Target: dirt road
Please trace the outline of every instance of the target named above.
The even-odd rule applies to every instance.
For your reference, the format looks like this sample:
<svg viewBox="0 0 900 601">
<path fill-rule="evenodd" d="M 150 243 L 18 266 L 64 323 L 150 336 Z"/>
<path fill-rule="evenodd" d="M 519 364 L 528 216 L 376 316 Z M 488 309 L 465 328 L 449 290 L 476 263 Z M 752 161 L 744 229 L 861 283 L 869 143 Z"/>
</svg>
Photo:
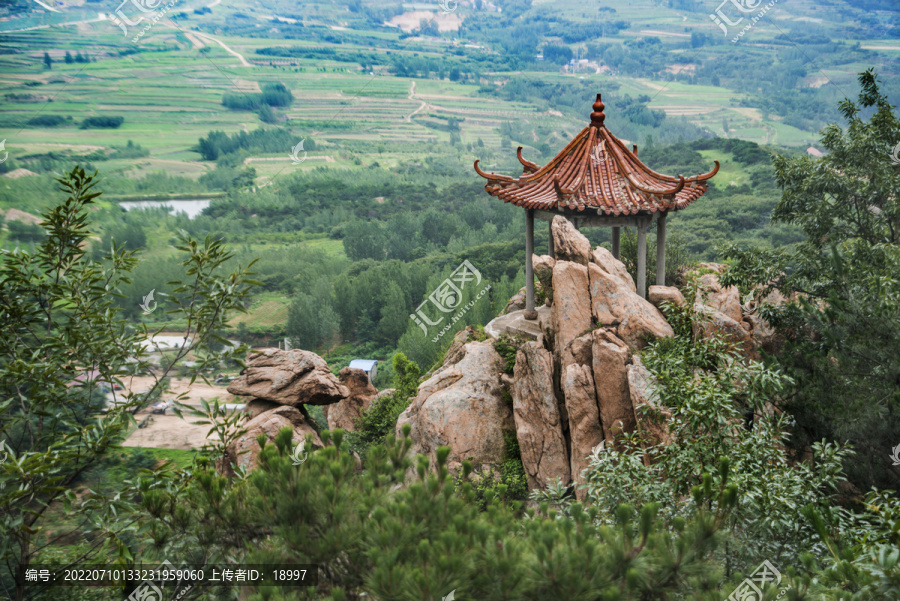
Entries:
<svg viewBox="0 0 900 601">
<path fill-rule="evenodd" d="M 151 415 L 147 408 L 134 415 L 139 424 L 149 415 L 150 419 L 145 427 L 136 429 L 124 442 L 122 446 L 182 449 L 182 450 L 199 449 L 206 441 L 206 436 L 211 426 L 207 425 L 192 425 L 193 418 L 182 419 L 175 415 Z M 170 401 L 183 392 L 188 393 L 183 403 L 199 407 L 201 398 L 210 401 L 216 397 L 221 402 L 231 402 L 233 398 L 224 386 L 208 385 L 198 379 L 191 387 L 187 378 L 172 378 L 170 387 L 173 393 L 163 394 L 163 400 Z M 153 386 L 155 379 L 151 376 L 141 376 L 122 381 L 128 389 L 137 393 L 148 390 Z"/>
</svg>

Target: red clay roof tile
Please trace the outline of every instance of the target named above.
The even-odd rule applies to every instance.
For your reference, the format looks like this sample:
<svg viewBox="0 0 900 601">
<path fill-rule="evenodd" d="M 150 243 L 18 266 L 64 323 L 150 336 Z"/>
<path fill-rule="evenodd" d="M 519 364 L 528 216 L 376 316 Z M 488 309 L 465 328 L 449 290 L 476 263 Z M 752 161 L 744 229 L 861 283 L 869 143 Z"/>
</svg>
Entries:
<svg viewBox="0 0 900 601">
<path fill-rule="evenodd" d="M 579 211 L 591 210 L 599 214 L 626 215 L 683 209 L 707 191 L 705 182 L 719 171 L 719 162 L 715 160 L 715 167 L 711 172 L 687 178 L 664 175 L 651 170 L 636 157 L 637 147 L 630 150 L 604 126 L 604 106 L 598 93 L 591 115 L 591 123 L 583 130 L 555 157 L 542 167 L 524 159 L 521 153 L 522 147 L 517 148 L 517 157 L 524 167 L 524 174 L 518 179 L 486 172 L 479 168 L 477 159 L 474 166 L 477 173 L 488 180 L 484 189 L 491 195 L 525 208 L 550 210 L 566 208 Z"/>
</svg>

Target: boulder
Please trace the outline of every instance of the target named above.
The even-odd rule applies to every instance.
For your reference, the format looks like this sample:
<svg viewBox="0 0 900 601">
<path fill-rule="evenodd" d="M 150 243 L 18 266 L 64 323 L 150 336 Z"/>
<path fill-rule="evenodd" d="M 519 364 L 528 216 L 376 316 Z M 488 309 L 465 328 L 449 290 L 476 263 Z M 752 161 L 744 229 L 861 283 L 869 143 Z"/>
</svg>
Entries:
<svg viewBox="0 0 900 601">
<path fill-rule="evenodd" d="M 632 277 L 622 262 L 615 258 L 611 251 L 599 246 L 592 251 L 591 261 L 606 273 L 615 277 L 625 286 L 633 292 L 636 292 L 636 286 Z"/>
<path fill-rule="evenodd" d="M 235 472 L 235 466 L 244 467 L 249 471 L 257 467 L 258 457 L 261 450 L 256 438 L 261 434 L 265 435 L 270 443 L 274 443 L 274 439 L 282 428 L 286 426 L 293 428 L 292 444 L 295 446 L 306 441 L 307 436 L 312 436 L 312 445 L 320 448 L 324 446 L 317 433 L 306 420 L 298 408 L 288 406 L 281 406 L 261 413 L 244 425 L 246 432 L 227 447 L 224 457 L 216 464 L 221 474 L 228 476 L 233 476 Z"/>
<path fill-rule="evenodd" d="M 609 274 L 593 263 L 588 267 L 590 287 L 591 311 L 594 318 L 599 324 L 616 329 L 617 335 L 631 347 L 639 349 L 644 347 L 647 340 L 661 337 L 674 336 L 674 332 L 659 310 L 628 287 L 622 284 L 618 277 Z"/>
<path fill-rule="evenodd" d="M 589 466 L 591 452 L 604 438 L 603 426 L 601 424 L 597 405 L 595 389 L 590 367 L 576 364 L 566 366 L 562 376 L 562 386 L 568 418 L 571 444 L 571 454 L 570 458 L 571 474 L 576 484 L 576 498 L 580 501 L 584 499 L 585 493 L 580 487 L 585 482 L 582 471 Z"/>
<path fill-rule="evenodd" d="M 591 305 L 588 287 L 588 267 L 568 261 L 557 261 L 553 269 L 553 278 L 556 300 L 551 307 L 553 337 L 558 359 L 563 369 L 574 361 L 569 347 L 574 340 L 589 331 L 592 327 L 591 314 Z"/>
<path fill-rule="evenodd" d="M 655 285 L 651 285 L 648 290 L 648 298 L 649 302 L 662 311 L 662 305 L 667 302 L 679 307 L 683 307 L 686 303 L 683 295 L 679 289 L 675 287 Z"/>
<path fill-rule="evenodd" d="M 569 347 L 569 353 L 573 362 L 582 365 L 591 365 L 592 359 L 592 347 L 593 341 L 591 331 L 573 340 Z"/>
<path fill-rule="evenodd" d="M 710 270 L 716 273 L 720 274 L 724 273 L 727 268 L 727 265 L 710 262 L 702 262 L 697 265 L 696 270 Z"/>
<path fill-rule="evenodd" d="M 706 274 L 699 277 L 699 284 L 695 310 L 697 304 L 702 304 L 714 310 L 722 313 L 737 322 L 742 321 L 743 313 L 741 306 L 739 291 L 733 286 L 724 289 L 719 282 L 717 274 Z"/>
<path fill-rule="evenodd" d="M 270 348 L 248 354 L 246 362 L 247 367 L 241 375 L 229 384 L 227 391 L 236 396 L 250 396 L 284 405 L 298 406 L 304 404 L 325 405 L 338 402 L 349 395 L 349 391 L 329 370 L 325 361 L 314 353 L 300 349 L 286 350 Z"/>
<path fill-rule="evenodd" d="M 592 316 L 597 323 L 604 326 L 617 326 L 627 313 L 629 304 L 634 300 L 630 296 L 639 297 L 623 286 L 617 277 L 608 273 L 595 264 L 590 264 L 588 268 L 591 311 Z"/>
<path fill-rule="evenodd" d="M 526 305 L 526 289 L 523 287 L 511 298 L 500 314 L 503 315 L 516 311 L 524 310 Z"/>
<path fill-rule="evenodd" d="M 627 368 L 627 372 L 629 392 L 638 430 L 642 433 L 648 445 L 670 444 L 673 440 L 668 425 L 672 418 L 672 413 L 670 409 L 659 404 L 657 397 L 657 384 L 655 378 L 643 364 L 639 356 L 635 356 Z"/>
<path fill-rule="evenodd" d="M 475 339 L 476 333 L 475 329 L 471 326 L 467 326 L 463 329 L 456 333 L 450 346 L 445 354 L 443 365 L 451 365 L 460 361 L 465 355 L 465 345 L 469 342 Z"/>
<path fill-rule="evenodd" d="M 504 460 L 505 444 L 503 433 L 516 430 L 512 409 L 504 399 L 499 377 L 501 359 L 491 342 L 473 342 L 464 345 L 462 358 L 454 364 L 446 364 L 419 386 L 417 396 L 399 418 L 396 429 L 398 437 L 402 436 L 402 428 L 406 423 L 411 426 L 412 454 L 424 454 L 429 457 L 432 467 L 436 465 L 436 451 L 439 446 L 449 446 L 451 450 L 447 466 L 451 471 L 458 471 L 463 461 L 469 459 L 475 465 L 498 464 Z"/>
<path fill-rule="evenodd" d="M 553 356 L 537 342 L 526 342 L 517 353 L 512 387 L 513 413 L 523 466 L 525 470 L 529 489 L 544 488 L 549 480 L 559 477 L 566 484 L 571 478 L 569 461 L 553 383 Z"/>
<path fill-rule="evenodd" d="M 378 393 L 377 389 L 372 385 L 365 371 L 346 367 L 339 372 L 339 380 L 349 391 L 349 395 L 338 402 L 324 407 L 323 411 L 330 431 L 339 428 L 347 431 L 354 431 L 356 421 L 366 409 L 367 410 Z"/>
<path fill-rule="evenodd" d="M 533 255 L 533 271 L 538 280 L 541 287 L 545 294 L 545 305 L 550 306 L 553 300 L 552 275 L 556 260 L 547 255 Z"/>
<path fill-rule="evenodd" d="M 750 333 L 738 322 L 732 319 L 723 313 L 701 305 L 692 327 L 694 339 L 701 338 L 707 339 L 713 336 L 718 336 L 733 346 L 743 356 L 752 360 L 759 360 L 759 355 L 755 347 L 754 341 Z"/>
<path fill-rule="evenodd" d="M 550 229 L 553 240 L 555 257 L 557 261 L 571 261 L 585 266 L 589 263 L 591 255 L 591 248 L 590 243 L 586 237 L 578 231 L 572 223 L 564 217 L 557 215 L 552 220 Z"/>
<path fill-rule="evenodd" d="M 785 337 L 779 333 L 765 320 L 761 318 L 757 313 L 745 316 L 744 320 L 750 327 L 751 338 L 755 346 L 770 354 L 775 354 L 781 351 L 786 341 Z"/>
<path fill-rule="evenodd" d="M 500 315 L 505 315 L 517 311 L 525 310 L 527 304 L 526 293 L 526 288 L 522 287 L 509 301 L 504 309 L 500 313 Z M 537 299 L 542 290 L 540 282 L 535 284 L 535 298 Z"/>
<path fill-rule="evenodd" d="M 281 405 L 277 403 L 260 399 L 251 399 L 246 405 L 244 410 L 245 412 L 245 419 L 249 421 L 261 414 L 267 411 L 280 407 Z"/>
<path fill-rule="evenodd" d="M 385 389 L 378 392 L 375 398 L 373 399 L 372 404 L 378 403 L 383 397 L 391 395 L 396 392 L 396 388 L 388 388 L 390 389 Z"/>
<path fill-rule="evenodd" d="M 636 424 L 635 416 L 629 392 L 627 367 L 631 362 L 631 352 L 627 345 L 606 328 L 593 331 L 592 360 L 592 367 L 599 414 L 608 448 L 616 443 L 616 439 L 624 432 L 629 433 L 634 431 Z"/>
</svg>

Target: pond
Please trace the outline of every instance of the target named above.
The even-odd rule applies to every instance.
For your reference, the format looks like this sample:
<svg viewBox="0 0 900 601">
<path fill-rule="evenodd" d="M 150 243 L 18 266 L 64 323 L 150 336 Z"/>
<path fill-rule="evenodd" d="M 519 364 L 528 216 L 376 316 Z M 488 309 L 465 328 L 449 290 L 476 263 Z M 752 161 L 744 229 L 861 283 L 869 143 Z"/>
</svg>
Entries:
<svg viewBox="0 0 900 601">
<path fill-rule="evenodd" d="M 192 219 L 200 214 L 211 203 L 210 199 L 185 199 L 183 200 L 154 200 L 132 201 L 121 201 L 117 203 L 127 211 L 134 209 L 144 209 L 160 207 L 167 207 L 170 214 L 174 214 L 182 212 L 186 213 L 188 217 Z"/>
</svg>

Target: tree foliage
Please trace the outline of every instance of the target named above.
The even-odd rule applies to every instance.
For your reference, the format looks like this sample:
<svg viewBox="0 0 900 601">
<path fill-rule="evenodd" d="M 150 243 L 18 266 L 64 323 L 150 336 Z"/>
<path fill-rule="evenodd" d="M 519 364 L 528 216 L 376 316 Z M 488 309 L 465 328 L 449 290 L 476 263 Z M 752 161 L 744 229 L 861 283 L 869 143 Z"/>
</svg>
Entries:
<svg viewBox="0 0 900 601">
<path fill-rule="evenodd" d="M 772 218 L 801 227 L 807 238 L 792 251 L 762 251 L 728 245 L 725 253 L 736 262 L 724 283 L 736 283 L 762 297 L 776 288 L 794 300 L 779 307 L 763 307 L 764 315 L 790 338 L 782 358 L 796 384 L 785 404 L 803 426 L 800 444 L 823 438 L 851 442 L 858 452 L 848 471 L 854 483 L 864 489 L 874 485 L 896 488 L 900 480 L 888 461 L 900 423 L 900 203 L 900 169 L 890 161 L 891 150 L 900 136 L 900 121 L 882 93 L 872 70 L 859 75 L 861 90 L 857 103 L 845 99 L 839 106 L 848 123 L 846 130 L 835 124 L 824 128 L 821 140 L 828 153 L 820 159 L 777 155 L 774 160 L 777 181 L 784 192 Z"/>
<path fill-rule="evenodd" d="M 42 530 L 48 510 L 61 510 L 75 524 L 74 531 L 86 535 L 91 545 L 73 560 L 83 562 L 99 558 L 127 565 L 134 559 L 134 524 L 123 516 L 134 506 L 117 494 L 90 490 L 78 498 L 73 490 L 81 475 L 123 440 L 127 428 L 134 423 L 132 413 L 141 407 L 142 396 L 112 393 L 120 402 L 104 413 L 107 403 L 99 385 L 110 389 L 128 376 L 150 374 L 151 363 L 142 342 L 151 334 L 146 327 L 128 329 L 113 301 L 119 287 L 125 285 L 137 261 L 133 253 L 115 244 L 101 263 L 90 259 L 83 248 L 90 235 L 88 213 L 98 195 L 95 178 L 77 167 L 57 182 L 68 198 L 45 214 L 41 226 L 46 236 L 34 252 L 3 251 L 0 267 L 0 310 L 4 326 L 0 331 L 0 440 L 6 452 L 0 467 L 0 584 L 5 594 L 17 601 L 34 598 L 41 590 L 31 587 L 26 597 L 25 569 L 57 541 Z M 172 311 L 187 321 L 185 337 L 192 340 L 199 371 L 218 364 L 225 355 L 212 351 L 212 343 L 221 340 L 226 311 L 238 309 L 250 285 L 245 269 L 222 276 L 217 273 L 230 256 L 220 242 L 207 238 L 204 242 L 182 237 L 177 246 L 186 255 L 180 280 L 171 293 Z M 161 389 L 166 372 L 158 375 L 149 395 Z M 186 344 L 171 363 L 178 363 L 189 350 Z"/>
</svg>

